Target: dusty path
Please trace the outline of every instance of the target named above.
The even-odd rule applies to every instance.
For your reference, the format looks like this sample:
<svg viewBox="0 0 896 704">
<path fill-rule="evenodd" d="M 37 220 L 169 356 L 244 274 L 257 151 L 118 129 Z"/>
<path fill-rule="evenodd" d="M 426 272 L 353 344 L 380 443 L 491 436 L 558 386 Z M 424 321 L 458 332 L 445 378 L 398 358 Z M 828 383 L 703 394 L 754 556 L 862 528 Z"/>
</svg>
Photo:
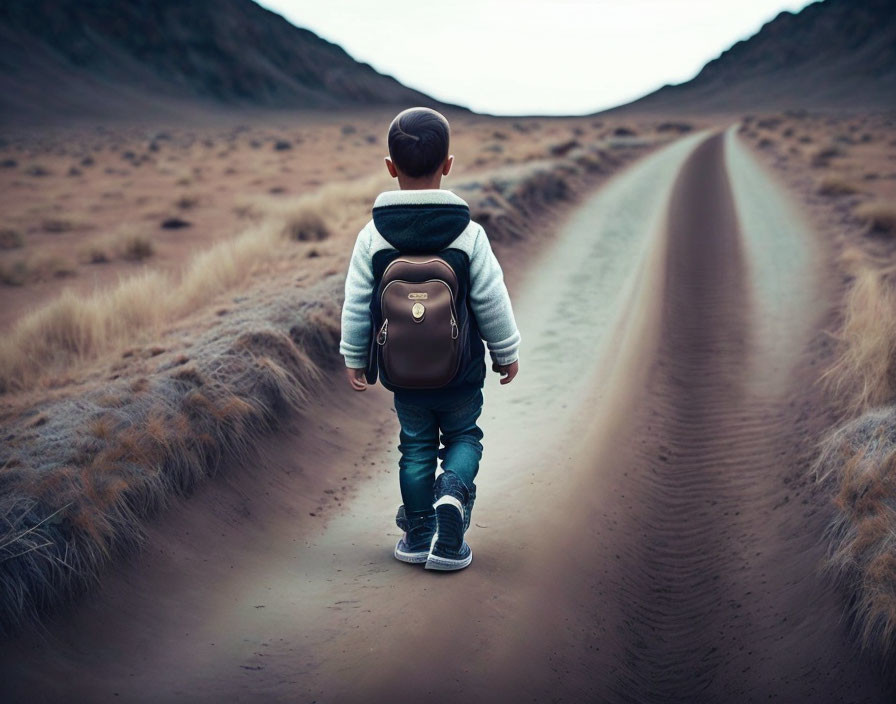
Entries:
<svg viewBox="0 0 896 704">
<path fill-rule="evenodd" d="M 850 643 L 839 597 L 818 575 L 826 503 L 801 481 L 808 446 L 823 423 L 811 357 L 804 353 L 827 307 L 823 256 L 765 174 L 731 134 L 688 137 L 635 165 L 604 187 L 566 222 L 555 246 L 513 292 L 526 345 L 523 373 L 509 388 L 489 384 L 485 417 L 486 449 L 470 540 L 475 556 L 471 570 L 437 576 L 391 560 L 397 492 L 394 418 L 380 389 L 355 397 L 339 389 L 298 424 L 298 434 L 276 437 L 260 454 L 257 468 L 236 468 L 163 516 L 140 560 L 106 579 L 98 594 L 51 625 L 43 642 L 32 636 L 0 648 L 0 692 L 12 700 L 241 701 L 392 701 L 409 696 L 432 701 L 739 701 L 886 702 L 896 695 Z"/>
</svg>

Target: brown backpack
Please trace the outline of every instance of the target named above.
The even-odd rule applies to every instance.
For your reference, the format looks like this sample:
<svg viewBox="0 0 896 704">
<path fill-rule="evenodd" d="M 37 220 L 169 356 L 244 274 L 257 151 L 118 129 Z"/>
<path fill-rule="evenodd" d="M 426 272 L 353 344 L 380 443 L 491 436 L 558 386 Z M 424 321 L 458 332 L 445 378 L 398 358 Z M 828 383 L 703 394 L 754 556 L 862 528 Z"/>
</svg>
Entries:
<svg viewBox="0 0 896 704">
<path fill-rule="evenodd" d="M 379 372 L 390 385 L 400 388 L 419 389 L 440 388 L 450 383 L 459 371 L 465 337 L 457 311 L 458 279 L 455 271 L 446 260 L 435 254 L 421 255 L 400 255 L 387 266 L 382 276 L 378 291 L 380 310 L 379 326 L 375 338 Z"/>
</svg>

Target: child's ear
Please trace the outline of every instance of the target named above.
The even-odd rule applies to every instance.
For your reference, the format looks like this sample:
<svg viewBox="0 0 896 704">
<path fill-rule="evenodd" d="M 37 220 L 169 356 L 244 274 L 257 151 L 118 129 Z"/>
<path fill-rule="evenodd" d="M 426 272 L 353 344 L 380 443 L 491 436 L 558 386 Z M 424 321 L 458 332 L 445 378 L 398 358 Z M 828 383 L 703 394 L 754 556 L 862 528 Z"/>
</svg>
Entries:
<svg viewBox="0 0 896 704">
<path fill-rule="evenodd" d="M 388 156 L 384 158 L 387 170 L 392 178 L 398 178 L 398 173 L 396 168 L 390 157 Z"/>
<path fill-rule="evenodd" d="M 442 170 L 442 175 L 447 176 L 449 173 L 453 164 L 453 159 L 454 159 L 453 155 L 449 155 L 446 159 L 443 165 Z"/>
</svg>

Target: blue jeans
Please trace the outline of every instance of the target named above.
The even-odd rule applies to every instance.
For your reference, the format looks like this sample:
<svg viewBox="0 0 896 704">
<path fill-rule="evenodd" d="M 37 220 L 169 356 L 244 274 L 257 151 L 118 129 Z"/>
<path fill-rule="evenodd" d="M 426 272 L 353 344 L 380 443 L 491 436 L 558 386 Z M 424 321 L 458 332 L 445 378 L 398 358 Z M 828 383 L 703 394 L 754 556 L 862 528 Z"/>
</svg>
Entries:
<svg viewBox="0 0 896 704">
<path fill-rule="evenodd" d="M 435 474 L 438 459 L 442 459 L 442 469 L 455 473 L 474 496 L 475 492 L 474 479 L 478 471 L 482 450 L 482 432 L 476 422 L 482 412 L 483 396 L 480 388 L 460 399 L 450 397 L 421 404 L 403 402 L 396 398 L 394 404 L 401 427 L 400 440 L 399 479 L 403 503 L 408 514 L 419 514 L 432 511 Z"/>
</svg>

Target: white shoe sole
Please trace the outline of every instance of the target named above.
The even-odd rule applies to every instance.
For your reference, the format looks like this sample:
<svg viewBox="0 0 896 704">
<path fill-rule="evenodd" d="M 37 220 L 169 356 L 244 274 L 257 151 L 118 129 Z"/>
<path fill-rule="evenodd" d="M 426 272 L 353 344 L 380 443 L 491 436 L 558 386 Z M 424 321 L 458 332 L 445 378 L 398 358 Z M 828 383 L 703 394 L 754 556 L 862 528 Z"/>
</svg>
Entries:
<svg viewBox="0 0 896 704">
<path fill-rule="evenodd" d="M 430 554 L 426 560 L 425 569 L 429 570 L 452 571 L 463 569 L 471 564 L 473 555 L 471 550 L 467 557 L 460 560 L 452 559 L 436 556 Z"/>
<path fill-rule="evenodd" d="M 438 539 L 438 532 L 433 537 L 430 549 L 430 553 L 426 562 L 425 568 L 429 570 L 450 571 L 454 571 L 466 568 L 472 561 L 472 549 L 465 558 L 459 559 L 448 558 L 431 554 Z M 441 506 L 446 505 L 451 506 L 459 512 L 462 523 L 464 516 L 464 510 L 463 506 L 457 498 L 449 495 L 444 495 L 434 504 L 437 514 Z"/>
<path fill-rule="evenodd" d="M 433 555 L 432 550 L 438 538 L 438 532 L 433 537 L 430 548 L 430 552 L 426 561 L 425 569 L 443 571 L 454 571 L 463 569 L 470 565 L 472 561 L 472 548 L 466 558 L 460 559 L 454 559 Z"/>
<path fill-rule="evenodd" d="M 413 564 L 420 564 L 428 561 L 429 551 L 412 552 L 400 551 L 399 546 L 401 539 L 396 544 L 393 554 L 396 559 L 403 562 Z"/>
</svg>

